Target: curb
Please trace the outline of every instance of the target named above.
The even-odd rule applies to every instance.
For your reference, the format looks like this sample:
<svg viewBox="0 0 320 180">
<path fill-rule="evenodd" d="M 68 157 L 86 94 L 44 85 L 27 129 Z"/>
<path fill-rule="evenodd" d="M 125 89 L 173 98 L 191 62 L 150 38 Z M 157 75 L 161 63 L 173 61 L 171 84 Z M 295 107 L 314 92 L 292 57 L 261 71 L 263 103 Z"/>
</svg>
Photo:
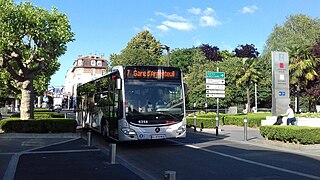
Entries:
<svg viewBox="0 0 320 180">
<path fill-rule="evenodd" d="M 261 142 L 267 145 L 278 146 L 278 147 L 289 148 L 291 149 L 304 151 L 305 150 L 320 150 L 320 144 L 312 144 L 308 145 L 298 144 L 289 143 L 278 141 L 266 140 L 264 140 Z"/>
</svg>

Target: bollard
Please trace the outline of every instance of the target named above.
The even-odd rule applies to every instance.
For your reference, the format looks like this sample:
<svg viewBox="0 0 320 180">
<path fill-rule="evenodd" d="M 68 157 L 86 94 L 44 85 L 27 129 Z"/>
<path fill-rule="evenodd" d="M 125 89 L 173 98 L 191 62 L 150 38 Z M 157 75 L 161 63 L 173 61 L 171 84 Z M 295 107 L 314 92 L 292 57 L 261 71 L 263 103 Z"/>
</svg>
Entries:
<svg viewBox="0 0 320 180">
<path fill-rule="evenodd" d="M 87 141 L 88 139 L 88 144 L 86 145 L 91 146 L 92 142 L 92 132 L 89 130 L 87 133 L 87 139 L 88 137 Z"/>
<path fill-rule="evenodd" d="M 201 121 L 201 126 L 200 130 L 201 132 L 204 127 L 203 121 L 202 123 Z"/>
<path fill-rule="evenodd" d="M 176 172 L 174 171 L 165 171 L 165 174 L 164 179 L 167 180 L 176 180 Z"/>
<path fill-rule="evenodd" d="M 247 118 L 245 115 L 244 120 L 244 140 L 247 141 Z"/>
<path fill-rule="evenodd" d="M 194 112 L 194 132 L 196 132 L 196 114 Z"/>
<path fill-rule="evenodd" d="M 110 160 L 110 164 L 115 164 L 116 160 L 116 144 L 110 144 L 109 147 L 110 148 L 109 152 Z"/>
<path fill-rule="evenodd" d="M 67 118 L 67 114 L 66 112 L 64 118 L 66 119 Z"/>
<path fill-rule="evenodd" d="M 225 122 L 225 117 L 223 115 L 222 120 L 222 126 L 224 126 Z"/>
<path fill-rule="evenodd" d="M 217 115 L 216 118 L 216 136 L 218 136 L 218 132 L 219 128 L 218 130 L 219 124 L 219 120 Z"/>
</svg>

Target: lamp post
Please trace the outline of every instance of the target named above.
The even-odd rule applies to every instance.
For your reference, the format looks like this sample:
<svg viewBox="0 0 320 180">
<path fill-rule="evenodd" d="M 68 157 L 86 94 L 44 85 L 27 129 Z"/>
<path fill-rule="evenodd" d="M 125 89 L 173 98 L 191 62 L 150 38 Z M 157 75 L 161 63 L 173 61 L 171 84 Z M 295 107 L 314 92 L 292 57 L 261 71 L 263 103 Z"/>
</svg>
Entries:
<svg viewBox="0 0 320 180">
<path fill-rule="evenodd" d="M 166 45 L 161 45 L 161 48 L 166 50 L 167 52 L 167 66 L 170 66 L 170 47 Z"/>
<path fill-rule="evenodd" d="M 257 109 L 257 83 L 255 83 L 255 112 L 259 111 Z"/>
</svg>

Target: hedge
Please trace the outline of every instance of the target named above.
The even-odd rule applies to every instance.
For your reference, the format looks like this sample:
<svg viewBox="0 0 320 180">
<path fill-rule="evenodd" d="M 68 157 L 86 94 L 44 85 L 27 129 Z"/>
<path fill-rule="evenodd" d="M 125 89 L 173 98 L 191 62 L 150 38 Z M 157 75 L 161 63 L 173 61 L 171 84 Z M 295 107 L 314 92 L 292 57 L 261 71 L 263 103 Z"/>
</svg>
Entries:
<svg viewBox="0 0 320 180">
<path fill-rule="evenodd" d="M 304 144 L 320 144 L 320 128 L 311 127 L 295 126 L 262 126 L 258 129 L 260 129 L 260 134 L 267 139 L 272 140 L 276 140 L 286 142 Z"/>
<path fill-rule="evenodd" d="M 36 120 L 20 120 L 16 118 L 9 118 L 0 121 L 0 127 L 4 132 L 9 133 L 53 133 L 72 132 L 76 132 L 76 128 L 77 124 L 75 120 L 70 118 L 66 119 L 58 118 L 52 118 Z"/>
<path fill-rule="evenodd" d="M 270 113 L 258 113 L 254 114 L 219 114 L 219 124 L 222 125 L 231 125 L 244 126 L 244 118 L 246 117 L 248 121 L 248 127 L 259 127 L 261 124 L 261 120 L 265 119 L 269 114 Z M 197 120 L 197 127 L 201 127 L 200 126 L 202 122 L 204 124 L 204 128 L 214 128 L 216 123 L 215 119 L 216 117 L 216 113 L 201 114 L 197 113 L 196 112 Z M 189 114 L 187 117 L 187 125 L 189 126 L 193 126 L 194 124 L 194 114 Z"/>
<path fill-rule="evenodd" d="M 50 112 L 43 111 L 39 112 L 35 112 L 34 115 L 34 119 L 41 119 L 56 118 L 64 118 L 64 114 L 55 112 Z M 20 113 L 16 113 L 12 115 L 10 116 L 12 117 L 20 117 Z"/>
</svg>

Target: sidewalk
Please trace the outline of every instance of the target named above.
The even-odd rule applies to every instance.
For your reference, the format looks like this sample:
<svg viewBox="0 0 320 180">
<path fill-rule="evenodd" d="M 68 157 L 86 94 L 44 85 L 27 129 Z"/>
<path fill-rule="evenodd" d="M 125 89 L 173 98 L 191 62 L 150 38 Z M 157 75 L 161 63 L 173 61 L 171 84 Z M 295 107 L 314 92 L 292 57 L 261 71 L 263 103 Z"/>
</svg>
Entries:
<svg viewBox="0 0 320 180">
<path fill-rule="evenodd" d="M 108 154 L 93 146 L 88 146 L 86 141 L 78 133 L 46 134 L 10 134 L 0 134 L 0 176 L 5 180 L 33 179 L 31 180 L 43 179 L 51 180 L 60 179 L 143 179 L 123 165 L 118 163 L 114 164 L 110 164 L 110 158 Z M 265 140 L 260 134 L 259 129 L 252 128 L 248 128 L 247 140 L 245 140 L 244 131 L 244 127 L 232 126 L 222 126 L 217 137 L 215 129 L 203 129 L 200 133 L 200 128 L 195 132 L 190 128 L 188 128 L 188 133 L 198 133 L 208 136 L 218 138 L 229 141 L 278 150 L 293 153 L 316 156 L 320 156 L 320 145 L 301 145 L 269 141 Z"/>
<path fill-rule="evenodd" d="M 110 157 L 99 149 L 93 146 L 88 146 L 86 141 L 80 137 L 80 134 L 74 133 L 68 134 L 0 134 L 0 177 L 3 177 L 3 180 L 20 180 L 30 179 L 34 180 L 41 179 L 51 180 L 62 179 L 81 179 L 85 180 L 90 179 L 142 179 L 138 176 L 124 166 L 118 163 L 114 164 L 110 164 Z"/>
<path fill-rule="evenodd" d="M 220 126 L 217 138 L 219 138 L 223 137 L 224 140 L 230 141 L 234 141 L 247 144 L 269 148 L 278 150 L 285 151 L 292 153 L 296 153 L 316 156 L 320 156 L 320 144 L 312 145 L 305 145 L 288 143 L 280 142 L 276 141 L 266 140 L 260 135 L 260 132 L 258 128 L 247 128 L 247 140 L 245 140 L 244 127 L 226 125 L 224 126 Z M 216 129 L 203 129 L 201 132 L 199 128 L 197 128 L 197 132 L 194 132 L 194 130 L 190 128 L 188 132 L 191 133 L 201 133 L 213 137 L 211 136 L 216 136 Z M 221 137 L 218 136 L 221 135 Z"/>
</svg>

